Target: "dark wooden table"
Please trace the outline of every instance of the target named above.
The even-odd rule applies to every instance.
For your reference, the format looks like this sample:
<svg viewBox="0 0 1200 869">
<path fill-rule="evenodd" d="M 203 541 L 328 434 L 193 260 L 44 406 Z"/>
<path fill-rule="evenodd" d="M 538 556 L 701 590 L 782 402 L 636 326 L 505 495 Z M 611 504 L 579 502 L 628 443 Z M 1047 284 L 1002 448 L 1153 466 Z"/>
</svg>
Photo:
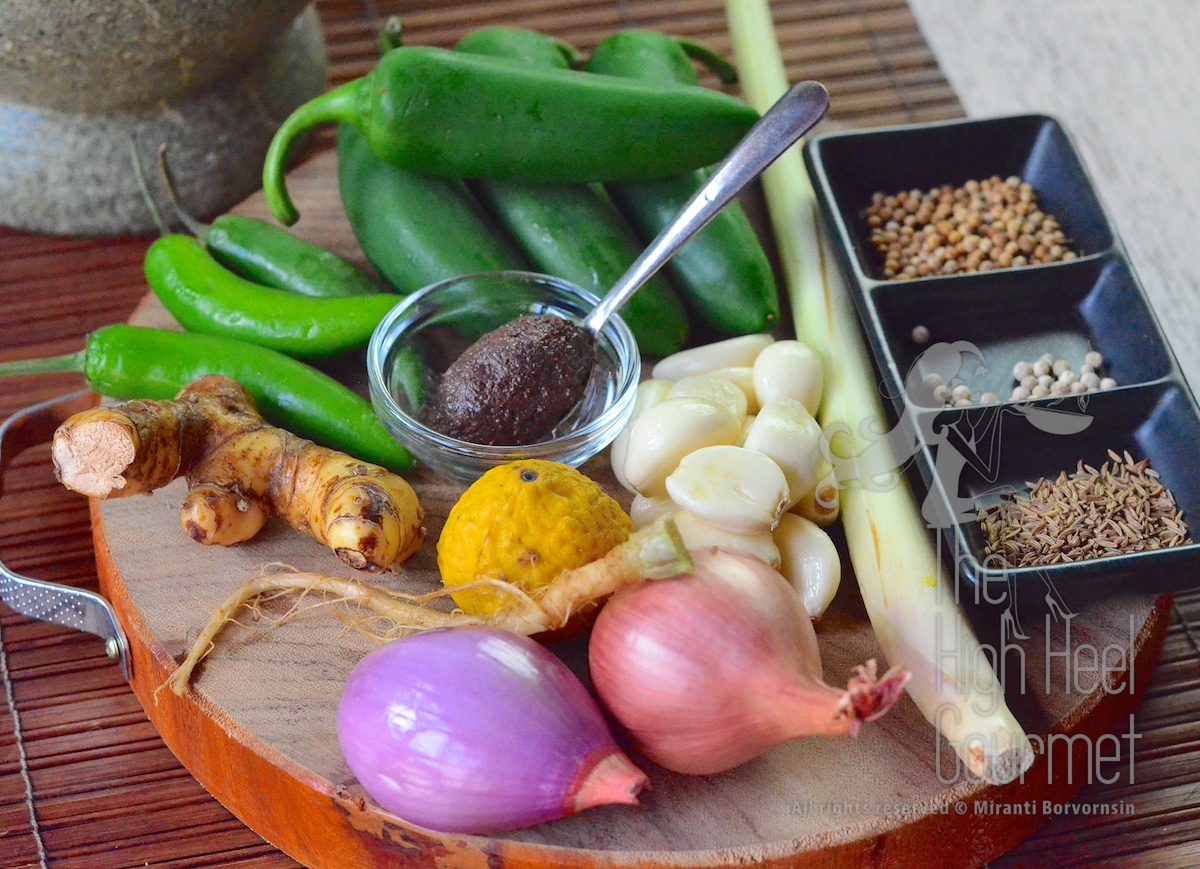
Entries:
<svg viewBox="0 0 1200 869">
<path fill-rule="evenodd" d="M 138 703 L 93 637 L 25 619 L 0 606 L 0 672 L 8 697 L 0 716 L 0 867 L 37 866 L 40 848 L 53 867 L 295 867 L 295 863 L 249 830 L 206 793 L 163 746 Z M 1181 594 L 1154 681 L 1134 721 L 1139 738 L 1132 770 L 1111 786 L 1086 786 L 1075 802 L 1080 805 L 1126 801 L 1135 811 L 1117 818 L 1061 814 L 992 866 L 1200 866 L 1200 659 L 1188 628 L 1200 632 L 1200 595 Z M 955 117 L 963 113 L 903 0 L 785 0 L 772 4 L 791 79 L 816 78 L 828 84 L 833 97 L 831 123 L 854 126 Z M 148 238 L 73 240 L 0 231 L 0 360 L 36 357 L 78 350 L 89 330 L 127 318 L 147 290 L 140 268 Z M 496 0 L 439 4 L 391 0 L 374 4 L 378 13 L 403 15 L 411 42 L 448 45 L 474 26 L 499 22 L 546 30 L 587 49 L 617 26 L 655 27 L 698 38 L 728 52 L 723 13 L 718 0 Z M 12 466 L 0 502 L 0 556 L 19 573 L 94 589 L 96 580 L 86 503 L 55 484 L 46 447 L 27 452 Z M 339 83 L 369 70 L 375 54 L 375 20 L 355 0 L 324 0 L 318 4 L 329 49 L 331 82 Z M 48 375 L 0 381 L 0 420 L 26 405 L 75 390 L 83 384 L 77 375 Z"/>
</svg>

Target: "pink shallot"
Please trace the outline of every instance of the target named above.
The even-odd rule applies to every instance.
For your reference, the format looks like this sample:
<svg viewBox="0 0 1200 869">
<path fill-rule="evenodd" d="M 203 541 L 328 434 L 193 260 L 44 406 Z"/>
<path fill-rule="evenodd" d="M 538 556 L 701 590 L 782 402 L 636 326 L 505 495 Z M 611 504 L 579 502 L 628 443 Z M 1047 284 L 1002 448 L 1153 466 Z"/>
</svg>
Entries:
<svg viewBox="0 0 1200 869">
<path fill-rule="evenodd" d="M 687 774 L 714 774 L 734 767 L 785 741 L 809 735 L 855 735 L 862 723 L 878 719 L 898 701 L 910 676 L 904 667 L 893 667 L 877 680 L 874 659 L 856 668 L 843 691 L 824 683 L 816 633 L 795 591 L 779 573 L 757 558 L 713 548 L 691 551 L 695 566 L 689 575 L 622 588 L 604 607 L 595 624 L 588 649 L 592 682 L 601 701 L 627 730 L 641 752 L 664 768 Z"/>
</svg>

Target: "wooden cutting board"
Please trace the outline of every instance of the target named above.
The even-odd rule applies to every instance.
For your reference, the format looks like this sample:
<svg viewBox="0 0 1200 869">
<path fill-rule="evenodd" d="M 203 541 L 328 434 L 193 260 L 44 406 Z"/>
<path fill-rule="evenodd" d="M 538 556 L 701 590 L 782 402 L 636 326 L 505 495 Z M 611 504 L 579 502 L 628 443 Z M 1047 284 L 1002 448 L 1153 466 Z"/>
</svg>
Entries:
<svg viewBox="0 0 1200 869">
<path fill-rule="evenodd" d="M 1095 771 L 1083 755 L 1100 733 L 1124 730 L 1147 685 L 1165 633 L 1170 599 L 1131 595 L 1080 608 L 1067 638 L 1061 623 L 1047 633 L 1039 615 L 1027 619 L 1028 640 L 1021 642 L 1024 668 L 1009 666 L 1008 696 L 1015 713 L 1032 735 L 1089 736 L 1088 740 L 1051 742 L 1022 782 L 994 788 L 955 770 L 954 756 L 907 698 L 854 739 L 798 740 L 724 775 L 698 778 L 675 775 L 643 761 L 653 784 L 639 807 L 603 807 L 563 820 L 491 838 L 439 834 L 412 826 L 370 804 L 340 757 L 333 726 L 340 690 L 351 668 L 373 645 L 354 630 L 352 616 L 304 600 L 285 622 L 272 623 L 295 602 L 279 602 L 267 612 L 226 628 L 185 696 L 156 690 L 172 672 L 217 604 L 233 587 L 277 563 L 343 576 L 349 570 L 325 550 L 280 523 L 271 523 L 253 542 L 232 548 L 198 547 L 179 528 L 177 509 L 184 487 L 178 482 L 151 496 L 91 503 L 101 588 L 117 609 L 132 642 L 134 690 L 168 746 L 207 789 L 248 825 L 303 864 L 330 869 L 354 866 L 593 866 L 874 865 L 975 866 L 1005 851 L 1030 833 L 1042 818 L 1034 813 L 1006 814 L 1004 807 L 1066 801 Z M 298 233 L 362 262 L 337 198 L 334 156 L 327 150 L 293 171 L 289 186 L 302 215 Z M 853 665 L 881 655 L 849 574 L 819 633 L 826 682 L 843 685 Z M 462 489 L 419 471 L 411 477 L 426 510 L 429 534 L 423 551 L 385 583 L 408 591 L 437 587 L 435 546 L 444 518 Z M 1111 669 L 1100 678 L 1069 673 L 1060 652 L 1107 648 Z M 583 469 L 628 506 L 602 455 Z M 169 316 L 150 298 L 133 317 L 141 325 L 171 325 Z M 585 648 L 579 642 L 558 650 L 583 676 Z M 243 214 L 267 215 L 260 196 L 238 208 Z M 982 637 L 995 634 L 995 617 L 976 618 Z"/>
</svg>

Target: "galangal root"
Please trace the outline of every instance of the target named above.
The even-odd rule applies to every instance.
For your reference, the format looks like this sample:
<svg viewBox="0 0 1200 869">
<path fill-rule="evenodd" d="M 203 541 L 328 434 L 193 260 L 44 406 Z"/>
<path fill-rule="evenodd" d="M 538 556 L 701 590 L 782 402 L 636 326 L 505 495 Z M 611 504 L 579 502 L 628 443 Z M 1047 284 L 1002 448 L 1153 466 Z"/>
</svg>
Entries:
<svg viewBox="0 0 1200 869">
<path fill-rule="evenodd" d="M 325 595 L 354 605 L 370 615 L 359 630 L 377 641 L 386 641 L 411 632 L 454 626 L 488 626 L 527 636 L 562 629 L 578 609 L 600 602 L 624 585 L 673 577 L 691 571 L 693 562 L 672 520 L 668 516 L 634 533 L 603 556 L 580 567 L 560 573 L 552 582 L 530 594 L 512 583 L 498 579 L 482 579 L 468 585 L 444 588 L 422 595 L 409 594 L 344 578 L 312 573 L 290 572 L 267 573 L 244 583 L 228 595 L 199 634 L 187 656 L 162 687 L 170 687 L 175 694 L 183 693 L 197 664 L 212 650 L 217 634 L 245 608 L 255 610 L 260 603 L 291 593 Z M 511 596 L 511 603 L 488 615 L 470 615 L 460 611 L 446 612 L 423 605 L 471 586 L 487 587 Z"/>
<path fill-rule="evenodd" d="M 70 417 L 55 432 L 52 449 L 56 474 L 65 487 L 99 499 L 151 492 L 184 475 L 190 488 L 180 508 L 182 527 L 195 541 L 205 544 L 231 545 L 251 539 L 274 514 L 331 549 L 348 566 L 370 572 L 387 570 L 417 553 L 425 535 L 423 510 L 410 484 L 392 472 L 306 440 L 263 422 L 248 391 L 232 378 L 208 374 L 193 381 L 173 401 L 137 401 L 89 410 Z"/>
</svg>

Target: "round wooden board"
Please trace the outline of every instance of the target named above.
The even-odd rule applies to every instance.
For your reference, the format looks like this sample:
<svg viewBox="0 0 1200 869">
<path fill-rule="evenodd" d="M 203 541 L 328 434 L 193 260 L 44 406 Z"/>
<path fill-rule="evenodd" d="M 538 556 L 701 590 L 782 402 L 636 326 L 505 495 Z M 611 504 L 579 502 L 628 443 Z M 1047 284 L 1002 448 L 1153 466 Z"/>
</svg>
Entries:
<svg viewBox="0 0 1200 869">
<path fill-rule="evenodd" d="M 334 729 L 336 705 L 348 672 L 372 645 L 329 608 L 305 600 L 284 623 L 272 623 L 290 604 L 226 629 L 184 696 L 156 690 L 170 675 L 219 601 L 235 586 L 277 562 L 343 576 L 349 569 L 312 541 L 274 521 L 253 541 L 235 548 L 199 547 L 182 534 L 176 512 L 184 486 L 179 481 L 151 496 L 91 503 L 101 588 L 117 609 L 132 644 L 134 690 L 169 748 L 213 795 L 266 839 L 306 865 L 323 869 L 406 865 L 469 866 L 884 866 L 963 867 L 979 865 L 1025 838 L 1043 818 L 1039 811 L 1007 814 L 1004 808 L 1065 802 L 1095 771 L 1090 752 L 1101 733 L 1128 731 L 1131 713 L 1145 691 L 1165 633 L 1171 599 L 1131 595 L 1082 606 L 1070 623 L 1042 624 L 1042 614 L 1027 617 L 1027 633 L 1007 680 L 1009 704 L 1030 734 L 1089 737 L 1051 743 L 1022 781 L 995 788 L 956 770 L 953 754 L 908 698 L 854 739 L 815 738 L 795 741 L 722 776 L 677 776 L 640 759 L 653 784 L 639 807 L 603 807 L 563 820 L 491 838 L 444 835 L 414 827 L 370 804 L 341 760 Z M 303 218 L 297 232 L 362 262 L 337 198 L 333 153 L 324 151 L 292 172 L 289 185 Z M 826 682 L 843 685 L 854 664 L 881 656 L 850 576 L 818 629 Z M 427 545 L 399 574 L 380 580 L 396 588 L 425 591 L 437 585 L 436 544 L 442 523 L 461 488 L 420 472 L 411 477 L 427 512 Z M 1062 651 L 1105 650 L 1109 668 L 1103 674 L 1071 672 Z M 629 506 L 602 456 L 583 469 Z M 150 298 L 133 319 L 143 325 L 172 325 L 164 311 Z M 557 650 L 586 678 L 585 648 L 580 640 Z M 237 210 L 265 217 L 257 196 Z M 990 637 L 996 627 L 977 614 L 981 636 Z"/>
</svg>

